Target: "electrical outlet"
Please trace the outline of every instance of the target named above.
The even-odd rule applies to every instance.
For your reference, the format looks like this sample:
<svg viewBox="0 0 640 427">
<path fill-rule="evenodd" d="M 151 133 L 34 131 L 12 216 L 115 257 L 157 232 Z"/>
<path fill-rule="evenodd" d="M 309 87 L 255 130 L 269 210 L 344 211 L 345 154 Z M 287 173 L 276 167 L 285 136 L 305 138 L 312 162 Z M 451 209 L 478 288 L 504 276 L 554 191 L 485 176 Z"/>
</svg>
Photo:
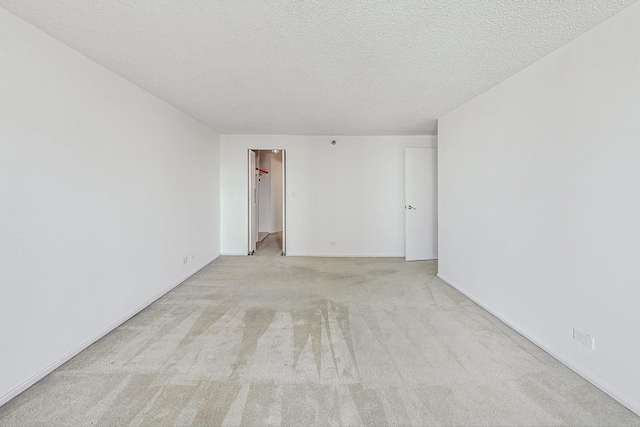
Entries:
<svg viewBox="0 0 640 427">
<path fill-rule="evenodd" d="M 188 263 L 189 262 L 189 258 L 187 257 L 186 257 L 182 259 L 182 264 L 184 265 Z"/>
<path fill-rule="evenodd" d="M 594 349 L 594 347 L 595 341 L 593 337 L 587 334 L 577 330 L 574 327 L 573 332 L 573 338 L 575 339 L 584 345 L 592 349 Z"/>
</svg>

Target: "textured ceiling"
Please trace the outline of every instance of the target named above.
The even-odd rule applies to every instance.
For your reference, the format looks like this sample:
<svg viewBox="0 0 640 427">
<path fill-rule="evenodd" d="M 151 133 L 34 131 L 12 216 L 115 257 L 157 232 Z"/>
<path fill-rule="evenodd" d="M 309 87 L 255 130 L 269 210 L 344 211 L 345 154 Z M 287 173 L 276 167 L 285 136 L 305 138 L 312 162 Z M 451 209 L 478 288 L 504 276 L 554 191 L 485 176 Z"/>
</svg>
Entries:
<svg viewBox="0 0 640 427">
<path fill-rule="evenodd" d="M 0 0 L 0 6 L 223 134 L 398 134 L 436 134 L 436 119 L 532 63 L 623 9 L 636 0 L 375 0 L 189 0 Z"/>
</svg>

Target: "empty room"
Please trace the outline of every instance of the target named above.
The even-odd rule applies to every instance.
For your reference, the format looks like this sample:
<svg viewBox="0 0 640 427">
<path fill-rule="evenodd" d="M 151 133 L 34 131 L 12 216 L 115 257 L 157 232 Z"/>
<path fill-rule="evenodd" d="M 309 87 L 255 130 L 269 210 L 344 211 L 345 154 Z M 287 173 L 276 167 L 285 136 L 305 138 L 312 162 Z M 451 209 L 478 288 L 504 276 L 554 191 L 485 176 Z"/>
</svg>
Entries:
<svg viewBox="0 0 640 427">
<path fill-rule="evenodd" d="M 327 425 L 640 426 L 640 1 L 316 1 L 0 0 L 0 426 L 79 425 L 323 426 Z"/>
</svg>

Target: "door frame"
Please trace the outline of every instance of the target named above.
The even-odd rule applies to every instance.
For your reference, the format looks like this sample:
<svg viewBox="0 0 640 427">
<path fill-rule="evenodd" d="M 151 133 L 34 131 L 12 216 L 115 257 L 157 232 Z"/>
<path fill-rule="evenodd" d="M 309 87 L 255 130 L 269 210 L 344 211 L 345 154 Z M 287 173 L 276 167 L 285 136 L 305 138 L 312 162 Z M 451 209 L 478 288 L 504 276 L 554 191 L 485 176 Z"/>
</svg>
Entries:
<svg viewBox="0 0 640 427">
<path fill-rule="evenodd" d="M 257 214 L 257 205 L 255 211 L 252 208 L 253 200 L 255 197 L 257 202 L 257 186 L 255 183 L 255 178 L 256 164 L 258 157 L 258 150 L 248 149 L 247 152 L 247 165 L 246 169 L 247 175 L 247 199 L 248 205 L 247 220 L 247 230 L 248 234 L 247 239 L 248 246 L 247 251 L 247 255 L 249 256 L 254 254 L 254 245 L 256 244 L 253 240 L 254 231 L 253 226 L 254 219 L 252 213 Z M 251 157 L 252 151 L 254 154 L 254 160 L 253 169 L 252 171 Z M 252 188 L 252 182 L 253 181 L 254 185 Z"/>
<path fill-rule="evenodd" d="M 248 237 L 247 241 L 248 245 L 247 255 L 253 255 L 252 246 L 252 232 L 251 223 L 253 219 L 251 215 L 252 191 L 250 177 L 253 176 L 255 180 L 255 171 L 250 171 L 250 154 L 252 151 L 256 153 L 256 159 L 260 151 L 272 151 L 277 150 L 281 153 L 282 171 L 282 242 L 281 255 L 286 257 L 286 226 L 287 222 L 286 183 L 286 149 L 276 148 L 251 148 L 247 150 L 247 164 L 246 168 L 247 172 L 247 201 L 248 203 L 247 226 Z M 257 162 L 255 167 L 258 167 Z"/>
<path fill-rule="evenodd" d="M 282 173 L 282 242 L 281 255 L 286 257 L 286 220 L 287 216 L 286 203 L 286 150 L 281 148 Z"/>
</svg>

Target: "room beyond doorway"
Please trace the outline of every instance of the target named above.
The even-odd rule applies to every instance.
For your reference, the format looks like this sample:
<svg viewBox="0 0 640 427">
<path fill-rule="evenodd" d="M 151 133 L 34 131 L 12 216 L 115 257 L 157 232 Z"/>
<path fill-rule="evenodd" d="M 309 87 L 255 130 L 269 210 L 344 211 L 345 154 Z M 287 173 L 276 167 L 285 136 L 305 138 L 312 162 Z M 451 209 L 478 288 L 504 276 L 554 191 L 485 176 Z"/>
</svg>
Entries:
<svg viewBox="0 0 640 427">
<path fill-rule="evenodd" d="M 257 242 L 256 249 L 254 253 L 255 256 L 277 256 L 282 255 L 282 232 L 277 232 L 275 233 L 265 233 L 266 235 L 263 239 Z"/>
<path fill-rule="evenodd" d="M 285 164 L 286 158 L 284 149 L 270 149 L 268 150 L 248 150 L 248 197 L 249 205 L 248 228 L 248 255 L 275 256 L 286 254 L 286 235 Z"/>
</svg>

